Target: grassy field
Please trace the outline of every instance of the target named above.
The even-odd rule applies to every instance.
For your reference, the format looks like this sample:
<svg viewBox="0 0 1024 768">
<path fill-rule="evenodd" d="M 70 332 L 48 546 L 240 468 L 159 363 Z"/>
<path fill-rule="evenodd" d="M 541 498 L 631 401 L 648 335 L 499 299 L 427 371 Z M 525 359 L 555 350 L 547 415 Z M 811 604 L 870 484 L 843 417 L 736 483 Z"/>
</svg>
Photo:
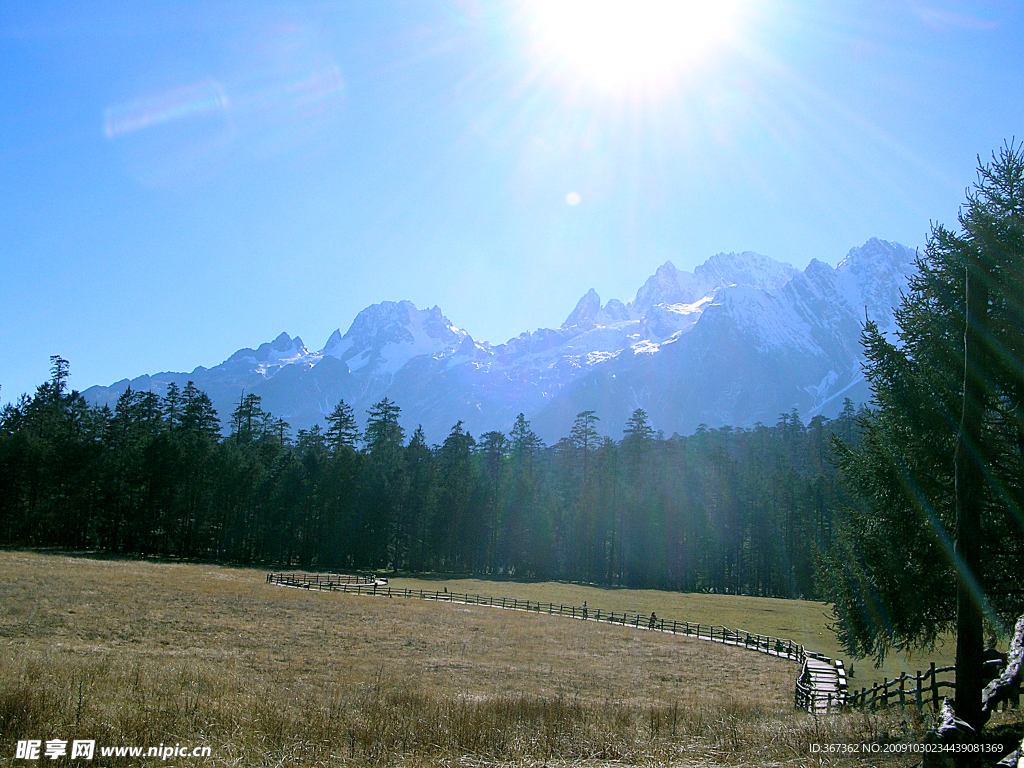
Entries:
<svg viewBox="0 0 1024 768">
<path fill-rule="evenodd" d="M 263 571 L 206 566 L 89 559 L 0 551 L 0 763 L 21 766 L 37 764 L 13 759 L 18 739 L 96 739 L 98 746 L 209 746 L 210 758 L 105 758 L 92 765 L 356 766 L 405 765 L 847 765 L 876 763 L 811 754 L 812 743 L 917 740 L 923 724 L 915 713 L 853 714 L 816 719 L 792 708 L 794 663 L 708 642 L 545 616 L 477 607 L 310 592 L 265 584 Z M 593 606 L 621 609 L 611 598 L 636 601 L 627 607 L 676 613 L 662 593 L 576 592 L 576 586 L 504 585 L 522 597 L 582 594 Z M 877 760 L 877 764 L 913 765 L 907 758 Z M 445 582 L 450 589 L 484 584 Z M 46 764 L 88 764 L 63 758 Z"/>
<path fill-rule="evenodd" d="M 655 610 L 659 617 L 724 626 L 792 640 L 813 650 L 844 661 L 854 674 L 849 685 L 869 687 L 885 678 L 893 679 L 903 672 L 913 675 L 916 670 L 927 669 L 930 660 L 941 666 L 954 664 L 954 642 L 948 642 L 930 651 L 921 651 L 911 655 L 892 654 L 879 669 L 871 659 L 850 660 L 839 647 L 834 633 L 828 628 L 831 618 L 830 608 L 827 604 L 809 601 L 729 595 L 683 593 L 652 590 L 612 589 L 551 582 L 531 583 L 496 582 L 473 579 L 422 579 L 394 578 L 389 582 L 395 586 L 416 589 L 466 592 L 498 597 L 513 597 L 550 602 L 579 605 L 586 601 L 592 609 L 638 612 L 645 615 Z"/>
</svg>

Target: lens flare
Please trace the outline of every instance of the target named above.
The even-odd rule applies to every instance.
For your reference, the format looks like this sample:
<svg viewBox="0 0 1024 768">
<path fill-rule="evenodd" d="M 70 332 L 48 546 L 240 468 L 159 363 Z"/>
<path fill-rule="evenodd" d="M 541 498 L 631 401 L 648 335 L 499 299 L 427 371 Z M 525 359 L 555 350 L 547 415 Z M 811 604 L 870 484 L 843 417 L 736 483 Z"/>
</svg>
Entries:
<svg viewBox="0 0 1024 768">
<path fill-rule="evenodd" d="M 115 144 L 128 172 L 148 187 L 195 183 L 214 178 L 240 163 L 286 156 L 309 162 L 308 158 L 331 145 L 344 102 L 345 86 L 340 69 L 325 46 L 320 43 L 316 27 L 299 22 L 263 26 L 233 47 L 233 56 L 217 74 L 199 82 L 175 81 L 157 70 L 144 76 L 148 81 L 163 80 L 165 84 L 111 105 L 104 110 L 102 125 L 103 134 Z"/>
<path fill-rule="evenodd" d="M 110 107 L 105 110 L 104 131 L 107 137 L 112 139 L 118 136 L 132 133 L 145 128 L 168 123 L 190 117 L 204 116 L 228 111 L 229 101 L 221 84 L 214 80 L 206 80 L 199 83 L 180 87 L 157 95 Z"/>
</svg>

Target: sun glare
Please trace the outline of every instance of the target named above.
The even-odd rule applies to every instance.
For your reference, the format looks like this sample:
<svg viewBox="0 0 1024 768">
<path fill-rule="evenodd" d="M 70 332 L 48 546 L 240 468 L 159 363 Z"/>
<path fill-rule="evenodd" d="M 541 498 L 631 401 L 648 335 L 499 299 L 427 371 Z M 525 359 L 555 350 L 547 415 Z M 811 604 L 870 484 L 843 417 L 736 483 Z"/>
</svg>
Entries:
<svg viewBox="0 0 1024 768">
<path fill-rule="evenodd" d="M 659 82 L 672 80 L 714 48 L 733 36 L 738 0 L 535 0 L 535 26 L 538 43 L 546 53 L 562 61 L 578 74 L 591 80 L 599 86 L 614 87 L 635 84 L 655 85 Z"/>
</svg>

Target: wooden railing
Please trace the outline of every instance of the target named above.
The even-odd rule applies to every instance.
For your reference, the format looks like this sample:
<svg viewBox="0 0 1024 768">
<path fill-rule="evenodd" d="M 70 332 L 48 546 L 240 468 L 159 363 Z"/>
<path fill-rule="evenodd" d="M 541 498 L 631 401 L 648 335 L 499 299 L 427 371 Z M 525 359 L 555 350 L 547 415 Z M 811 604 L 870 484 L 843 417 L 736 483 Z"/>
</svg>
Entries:
<svg viewBox="0 0 1024 768">
<path fill-rule="evenodd" d="M 889 679 L 885 678 L 883 682 L 848 694 L 848 705 L 864 708 L 874 709 L 880 706 L 885 707 L 892 703 L 898 704 L 902 707 L 913 705 L 922 710 L 929 702 L 934 711 L 938 712 L 943 698 L 940 694 L 940 689 L 947 688 L 955 690 L 955 682 L 951 679 L 940 679 L 940 675 L 949 675 L 956 671 L 954 666 L 938 667 L 932 662 L 926 672 L 918 670 L 916 675 L 901 674 L 898 678 Z"/>
<path fill-rule="evenodd" d="M 291 586 L 326 588 L 330 588 L 348 585 L 363 585 L 386 584 L 386 579 L 381 579 L 374 575 L 320 574 L 284 573 L 268 573 L 266 582 Z"/>
<path fill-rule="evenodd" d="M 816 689 L 802 679 L 798 679 L 796 683 L 795 702 L 796 708 L 815 714 L 828 714 L 849 705 L 847 698 L 843 692 L 822 691 Z"/>
<path fill-rule="evenodd" d="M 847 694 L 848 684 L 845 668 L 842 660 L 835 660 L 820 654 L 807 652 L 803 668 L 795 686 L 795 707 L 814 714 L 829 713 L 848 704 Z M 811 660 L 816 660 L 826 667 L 830 675 L 835 675 L 835 691 L 829 687 L 824 689 L 818 688 L 813 684 L 813 673 L 809 666 Z"/>
</svg>

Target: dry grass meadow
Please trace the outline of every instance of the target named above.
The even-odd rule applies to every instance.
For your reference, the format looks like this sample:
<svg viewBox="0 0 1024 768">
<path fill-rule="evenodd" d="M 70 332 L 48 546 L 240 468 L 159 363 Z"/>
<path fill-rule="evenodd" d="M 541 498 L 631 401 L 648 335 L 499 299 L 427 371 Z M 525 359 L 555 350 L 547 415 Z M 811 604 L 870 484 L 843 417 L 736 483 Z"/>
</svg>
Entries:
<svg viewBox="0 0 1024 768">
<path fill-rule="evenodd" d="M 343 766 L 428 765 L 853 765 L 877 763 L 811 754 L 813 742 L 918 740 L 923 723 L 914 713 L 851 714 L 816 718 L 793 710 L 794 663 L 704 641 L 498 609 L 299 590 L 264 584 L 264 571 L 209 566 L 92 559 L 0 551 L 0 765 L 40 765 L 13 758 L 17 739 L 96 739 L 98 745 L 205 745 L 213 749 L 211 758 L 156 759 L 98 758 L 91 765 Z M 545 585 L 504 584 L 506 595 L 536 598 Z M 648 610 L 643 593 L 621 594 L 632 609 Z M 913 765 L 914 758 L 875 758 L 878 764 Z M 602 591 L 601 607 L 623 609 Z M 650 593 L 664 611 L 666 593 Z M 45 764 L 90 764 L 65 758 Z M 466 582 L 446 582 L 450 590 Z"/>
</svg>

